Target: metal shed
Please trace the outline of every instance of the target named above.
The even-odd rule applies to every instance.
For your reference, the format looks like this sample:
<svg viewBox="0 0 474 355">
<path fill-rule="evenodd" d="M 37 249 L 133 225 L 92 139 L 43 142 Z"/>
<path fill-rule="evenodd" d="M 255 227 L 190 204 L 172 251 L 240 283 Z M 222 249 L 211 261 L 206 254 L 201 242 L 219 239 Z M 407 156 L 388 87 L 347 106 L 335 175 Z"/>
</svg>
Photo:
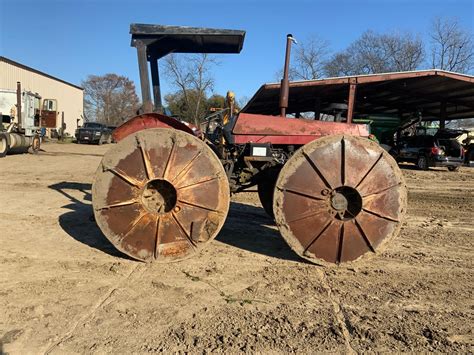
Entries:
<svg viewBox="0 0 474 355">
<path fill-rule="evenodd" d="M 474 117 L 474 76 L 467 75 L 439 70 L 423 70 L 419 71 L 402 72 L 330 78 L 320 80 L 300 81 L 290 82 L 288 113 L 297 115 L 302 112 L 315 112 L 315 117 L 319 117 L 319 113 L 327 113 L 333 103 L 347 103 L 347 118 L 350 122 L 354 117 L 358 117 L 377 114 L 397 116 L 404 122 L 417 115 L 421 115 L 421 120 L 440 120 L 442 124 L 446 120 L 469 118 Z M 279 109 L 280 83 L 262 85 L 241 112 L 279 115 Z"/>
</svg>

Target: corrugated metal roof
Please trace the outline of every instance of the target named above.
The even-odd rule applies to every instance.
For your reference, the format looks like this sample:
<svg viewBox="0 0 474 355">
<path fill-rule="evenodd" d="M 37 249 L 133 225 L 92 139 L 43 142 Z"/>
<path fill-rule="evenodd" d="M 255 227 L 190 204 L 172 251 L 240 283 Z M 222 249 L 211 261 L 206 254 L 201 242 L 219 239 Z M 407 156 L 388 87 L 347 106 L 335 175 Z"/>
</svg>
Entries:
<svg viewBox="0 0 474 355">
<path fill-rule="evenodd" d="M 474 76 L 433 69 L 416 71 L 363 75 L 290 82 L 290 88 L 288 113 L 307 112 L 315 110 L 316 105 L 320 105 L 321 112 L 332 103 L 347 103 L 350 83 L 357 84 L 355 108 L 355 115 L 386 114 L 407 117 L 419 111 L 425 120 L 438 120 L 445 104 L 447 119 L 457 119 L 474 117 Z M 263 84 L 241 112 L 275 115 L 279 115 L 279 105 L 280 83 Z"/>
</svg>

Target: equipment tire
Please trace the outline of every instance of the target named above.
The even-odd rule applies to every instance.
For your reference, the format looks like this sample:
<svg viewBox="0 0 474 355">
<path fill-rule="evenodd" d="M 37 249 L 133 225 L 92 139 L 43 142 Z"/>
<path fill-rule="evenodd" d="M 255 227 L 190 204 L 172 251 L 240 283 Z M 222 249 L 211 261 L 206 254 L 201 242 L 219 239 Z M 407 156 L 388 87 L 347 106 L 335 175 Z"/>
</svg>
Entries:
<svg viewBox="0 0 474 355">
<path fill-rule="evenodd" d="M 258 193 L 259 199 L 263 208 L 268 215 L 273 219 L 274 218 L 273 207 L 273 197 L 275 185 L 277 180 L 280 169 L 272 168 L 267 171 L 263 173 L 264 175 L 258 184 Z"/>
<path fill-rule="evenodd" d="M 116 248 L 135 259 L 152 262 L 169 262 L 184 259 L 197 254 L 216 236 L 224 224 L 230 204 L 230 191 L 228 179 L 222 163 L 205 142 L 185 132 L 167 128 L 153 128 L 139 131 L 128 136 L 108 150 L 98 168 L 92 190 L 92 202 L 96 221 L 103 233 Z"/>
<path fill-rule="evenodd" d="M 429 166 L 427 157 L 423 155 L 420 155 L 417 160 L 417 165 L 418 169 L 423 170 L 429 170 Z"/>
<path fill-rule="evenodd" d="M 0 133 L 0 158 L 2 158 L 6 156 L 9 150 L 8 140 L 7 133 Z"/>
<path fill-rule="evenodd" d="M 37 135 L 36 134 L 33 138 L 31 146 L 31 152 L 32 154 L 36 154 L 40 151 L 41 147 L 41 141 L 39 136 Z"/>
<path fill-rule="evenodd" d="M 399 234 L 407 206 L 407 190 L 401 171 L 394 159 L 376 143 L 362 137 L 335 135 L 315 140 L 300 148 L 284 165 L 278 177 L 274 194 L 273 208 L 277 225 L 283 238 L 298 255 L 317 264 L 337 264 L 349 262 L 380 253 L 388 242 Z"/>
</svg>

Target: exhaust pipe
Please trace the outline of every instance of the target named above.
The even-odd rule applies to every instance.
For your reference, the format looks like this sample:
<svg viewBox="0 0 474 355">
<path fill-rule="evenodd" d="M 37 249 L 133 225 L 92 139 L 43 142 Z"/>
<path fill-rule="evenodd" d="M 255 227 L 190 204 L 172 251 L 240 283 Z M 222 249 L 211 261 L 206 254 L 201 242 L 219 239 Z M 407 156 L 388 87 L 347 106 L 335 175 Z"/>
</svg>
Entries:
<svg viewBox="0 0 474 355">
<path fill-rule="evenodd" d="M 21 96 L 21 83 L 19 82 L 17 82 L 17 109 L 18 125 L 20 129 L 22 126 L 22 116 L 21 111 L 22 113 Z"/>
<path fill-rule="evenodd" d="M 286 110 L 288 107 L 289 85 L 289 77 L 288 79 L 289 71 L 289 66 L 291 50 L 291 42 L 297 44 L 296 39 L 291 35 L 293 34 L 288 34 L 287 36 L 286 51 L 283 78 L 281 81 L 280 98 L 279 106 L 280 108 L 280 117 L 286 117 Z"/>
</svg>

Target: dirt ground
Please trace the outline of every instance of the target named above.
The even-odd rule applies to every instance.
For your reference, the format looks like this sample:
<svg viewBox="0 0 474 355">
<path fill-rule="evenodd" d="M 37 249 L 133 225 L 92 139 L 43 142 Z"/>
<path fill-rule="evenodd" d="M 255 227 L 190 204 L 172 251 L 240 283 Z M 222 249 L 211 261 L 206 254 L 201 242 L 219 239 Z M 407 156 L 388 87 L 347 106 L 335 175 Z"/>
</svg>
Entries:
<svg viewBox="0 0 474 355">
<path fill-rule="evenodd" d="M 364 262 L 346 266 L 325 268 L 304 262 L 287 247 L 270 218 L 261 209 L 255 192 L 234 196 L 227 222 L 215 241 L 197 257 L 179 263 L 154 265 L 133 261 L 116 251 L 102 234 L 91 217 L 91 182 L 102 155 L 110 146 L 88 146 L 72 144 L 46 144 L 39 155 L 14 155 L 0 161 L 0 353 L 59 353 L 236 352 L 292 352 L 305 353 L 324 352 L 403 351 L 472 352 L 474 341 L 473 253 L 474 221 L 474 169 L 464 168 L 455 173 L 445 170 L 417 171 L 406 165 L 403 170 L 409 187 L 409 211 L 401 234 L 384 253 Z"/>
</svg>

